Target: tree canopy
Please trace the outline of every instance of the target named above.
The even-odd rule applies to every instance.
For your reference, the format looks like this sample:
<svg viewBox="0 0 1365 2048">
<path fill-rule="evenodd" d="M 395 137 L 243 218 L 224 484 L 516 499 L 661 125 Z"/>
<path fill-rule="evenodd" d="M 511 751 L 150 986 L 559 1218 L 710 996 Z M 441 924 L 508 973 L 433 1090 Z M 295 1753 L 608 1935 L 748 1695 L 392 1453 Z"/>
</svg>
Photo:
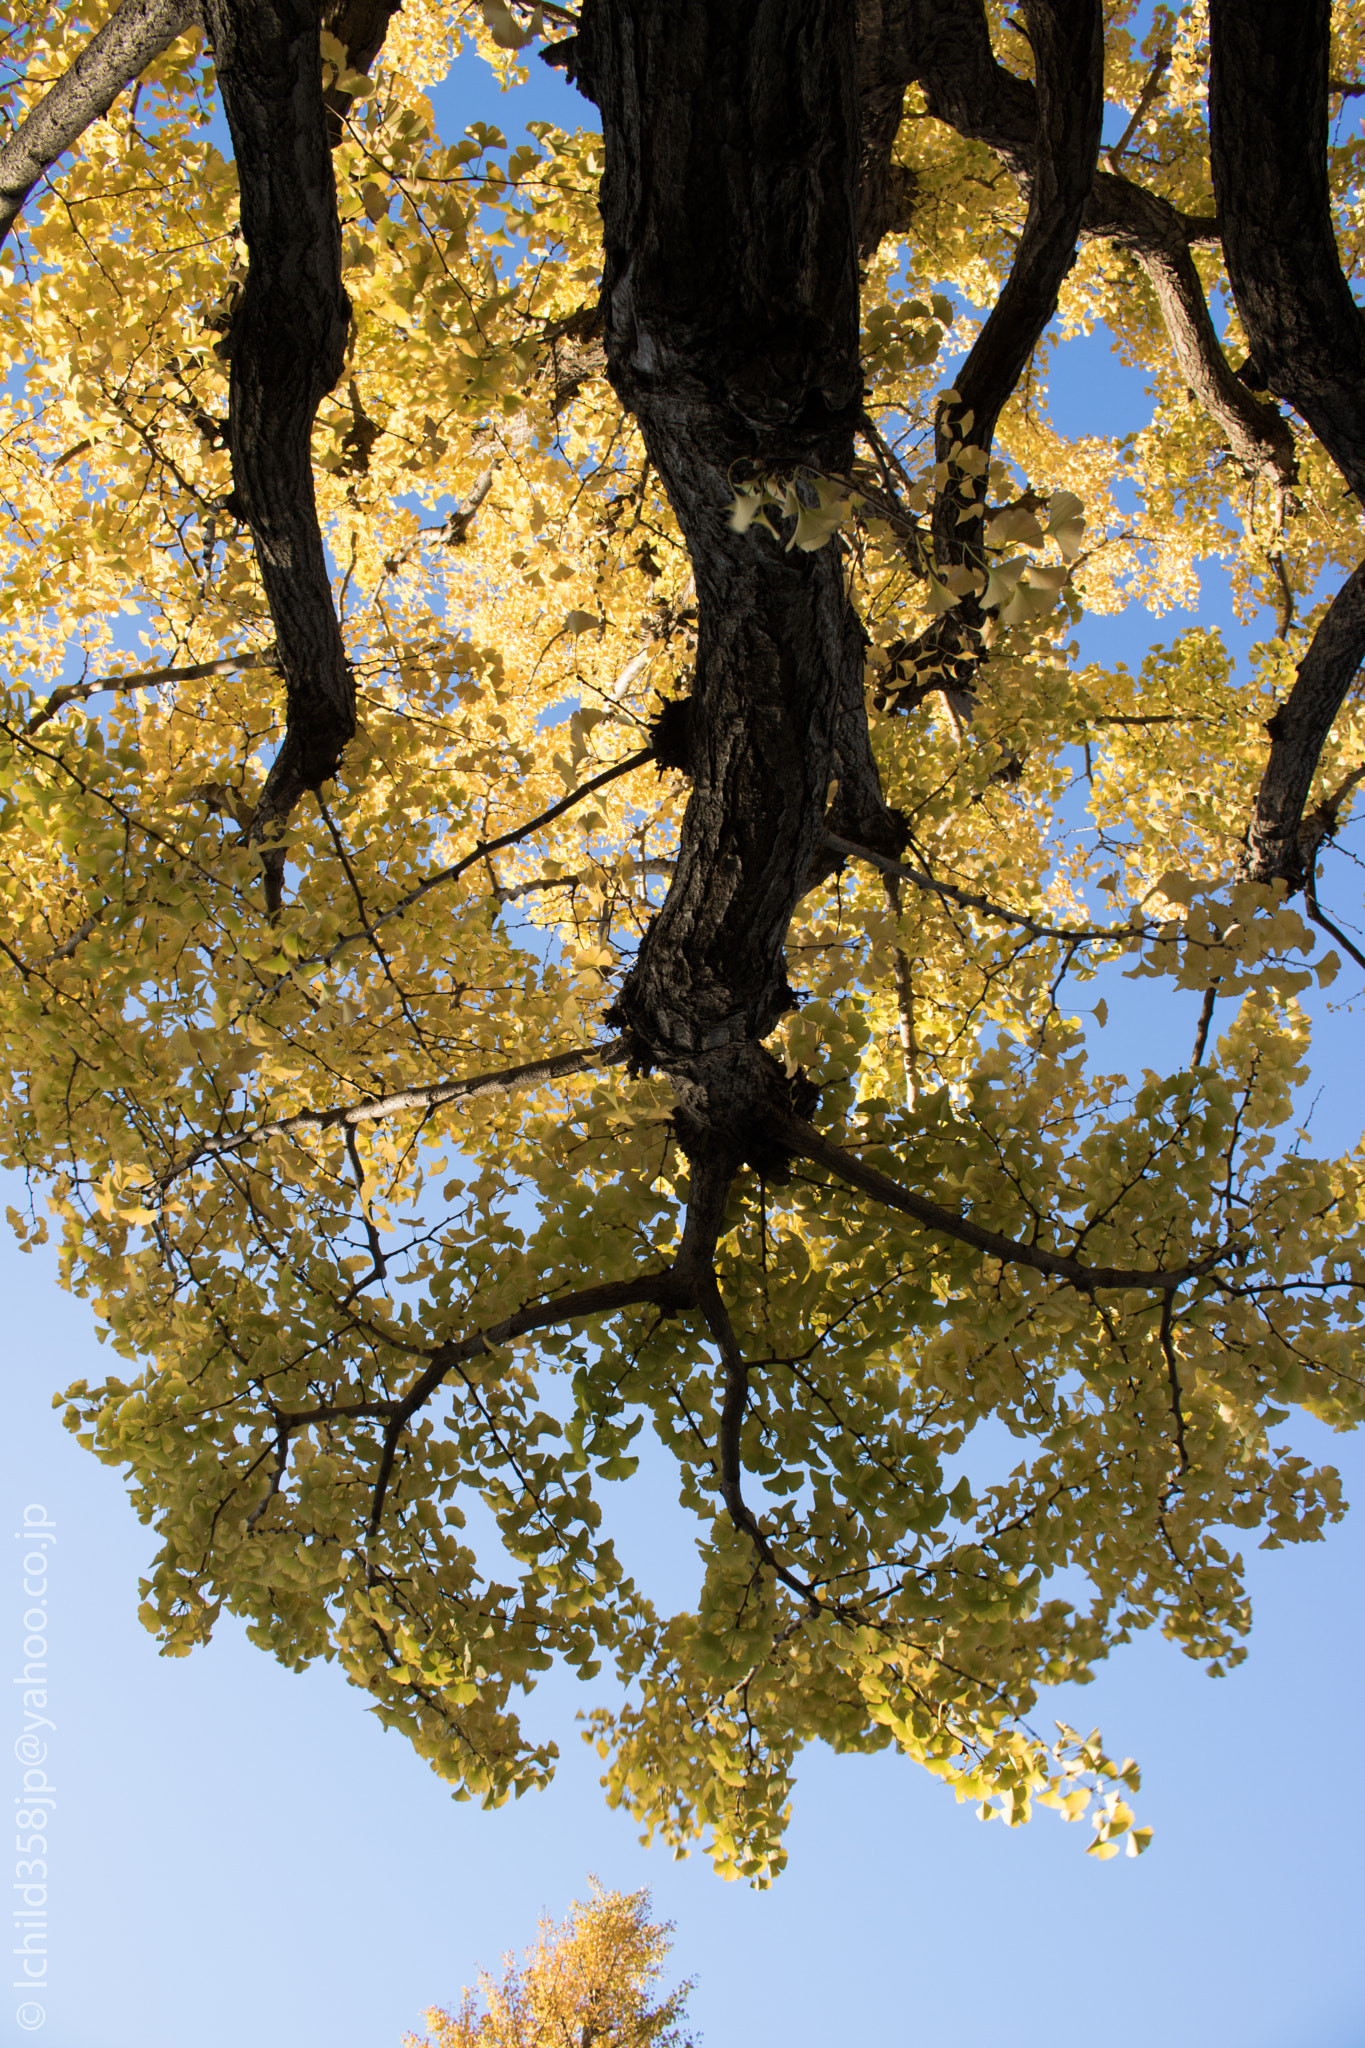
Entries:
<svg viewBox="0 0 1365 2048">
<path fill-rule="evenodd" d="M 4 49 L 0 606 L 0 1024 L 8 1057 L 4 1157 L 30 1176 L 25 1243 L 59 1232 L 65 1281 L 92 1302 L 118 1368 L 63 1397 L 70 1427 L 128 1482 L 160 1545 L 142 1611 L 172 1654 L 204 1641 L 225 1608 L 288 1665 L 333 1658 L 456 1791 L 495 1803 L 548 1778 L 556 1746 L 522 1727 L 519 1698 L 551 1664 L 612 1683 L 591 1721 L 610 1797 L 676 1846 L 702 1835 L 725 1873 L 773 1872 L 801 1746 L 901 1750 L 990 1814 L 1090 1813 L 1100 1856 L 1146 1843 L 1100 1738 L 1034 1725 L 1044 1693 L 1153 1625 L 1217 1672 L 1241 1659 L 1249 1615 L 1239 1543 L 1312 1540 L 1341 1512 L 1340 1486 L 1284 1433 L 1293 1412 L 1358 1424 L 1365 1255 L 1361 1148 L 1321 1157 L 1297 1123 L 1311 1053 L 1303 993 L 1359 974 L 1332 853 L 1365 774 L 1365 552 L 1360 136 L 1335 118 L 1365 87 L 1365 9 L 1254 0 L 1140 10 L 1120 0 L 585 0 L 581 8 L 470 0 L 246 0 L 130 0 L 106 21 L 84 1 L 17 14 Z M 507 79 L 545 59 L 596 106 L 601 128 L 441 136 L 427 95 L 459 51 Z M 696 1607 L 659 1613 L 602 1525 L 645 1447 L 697 1525 Z M 1185 631 L 1132 667 L 1082 657 L 1083 618 L 1191 603 L 1210 559 L 1276 628 L 1239 664 L 1212 625 Z M 1050 353 L 1102 322 L 1151 387 L 1140 432 L 1063 434 L 1047 409 Z M 1203 1003 L 1188 1064 L 1113 1074 L 1100 1027 L 1114 990 L 1157 1019 L 1181 990 Z"/>
<path fill-rule="evenodd" d="M 679 2031 L 691 1985 L 686 1983 L 657 2003 L 650 1998 L 670 1948 L 671 1924 L 650 1921 L 650 1894 L 607 1891 L 594 1879 L 589 1900 L 576 1903 L 561 1927 L 543 1919 L 539 1938 L 518 1968 L 508 1956 L 501 1984 L 482 1972 L 478 1994 L 467 1990 L 456 2014 L 434 2007 L 427 2014 L 428 2038 L 406 2037 L 409 2048 L 691 2048 L 691 2038 Z"/>
</svg>

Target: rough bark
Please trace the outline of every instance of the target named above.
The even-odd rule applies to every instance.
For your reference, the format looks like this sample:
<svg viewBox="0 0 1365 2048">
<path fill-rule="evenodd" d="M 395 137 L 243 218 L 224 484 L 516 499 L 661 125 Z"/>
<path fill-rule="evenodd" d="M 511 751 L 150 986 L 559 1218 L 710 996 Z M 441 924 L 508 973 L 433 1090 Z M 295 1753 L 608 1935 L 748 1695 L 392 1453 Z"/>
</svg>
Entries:
<svg viewBox="0 0 1365 2048">
<path fill-rule="evenodd" d="M 1209 100 L 1211 157 L 1220 231 L 1234 297 L 1262 385 L 1298 411 L 1323 443 L 1358 498 L 1365 502 L 1365 321 L 1342 270 L 1331 215 L 1327 169 L 1330 0 L 1306 0 L 1290 8 L 1281 0 L 1214 0 L 1210 12 L 1211 63 Z"/>
<path fill-rule="evenodd" d="M 1290 10 L 1277 0 L 1215 0 L 1211 10 L 1210 132 L 1214 184 L 1230 280 L 1259 380 L 1306 419 L 1359 499 L 1365 500 L 1365 322 L 1342 269 L 1332 221 L 1327 169 L 1330 20 L 1329 0 L 1310 0 Z M 1247 870 L 1252 877 L 1302 887 L 1326 827 L 1302 820 L 1321 749 L 1365 657 L 1365 570 L 1363 565 L 1345 582 L 1313 638 L 1288 699 L 1267 724 L 1272 743 L 1248 834 Z"/>
<path fill-rule="evenodd" d="M 260 838 L 284 819 L 300 795 L 333 775 L 355 726 L 355 691 L 336 615 L 317 515 L 311 460 L 311 430 L 318 405 L 342 372 L 350 309 L 341 281 L 341 240 L 322 92 L 318 13 L 303 0 L 207 0 L 205 13 L 238 167 L 242 225 L 249 256 L 248 276 L 225 347 L 231 368 L 229 421 L 235 509 L 250 528 L 270 610 L 287 694 L 286 734 L 266 782 L 253 831 Z"/>
<path fill-rule="evenodd" d="M 72 68 L 53 86 L 0 149 L 0 243 L 5 238 L 36 183 L 92 122 L 106 113 L 123 90 L 182 33 L 199 20 L 198 0 L 127 0 L 80 54 Z"/>
<path fill-rule="evenodd" d="M 1131 247 L 1153 290 L 1177 366 L 1191 393 L 1222 430 L 1232 455 L 1249 471 L 1269 473 L 1280 486 L 1290 487 L 1298 476 L 1293 429 L 1275 406 L 1257 397 L 1234 371 L 1220 345 L 1188 243 L 1164 205 L 1154 205 L 1143 233 L 1121 245 Z"/>
<path fill-rule="evenodd" d="M 601 107 L 606 150 L 604 299 L 608 376 L 638 423 L 691 550 L 698 596 L 699 646 L 689 714 L 673 721 L 672 746 L 693 780 L 672 885 L 613 1013 L 639 1062 L 664 1066 L 680 1092 L 683 1140 L 698 1153 L 714 1142 L 743 1157 L 746 1127 L 777 1072 L 757 1043 L 792 1004 L 783 950 L 790 918 L 804 886 L 845 738 L 851 783 L 872 774 L 862 697 L 864 646 L 835 545 L 804 554 L 760 533 L 733 533 L 727 516 L 739 480 L 754 473 L 847 472 L 861 403 L 856 246 L 858 119 L 853 13 L 837 0 L 761 0 L 740 11 L 727 0 L 589 0 L 572 61 L 578 80 Z"/>
<path fill-rule="evenodd" d="M 1287 700 L 1266 724 L 1272 742 L 1248 830 L 1245 869 L 1251 880 L 1283 880 L 1295 892 L 1309 879 L 1318 847 L 1335 830 L 1335 814 L 1319 806 L 1309 818 L 1304 815 L 1322 748 L 1349 690 L 1365 661 L 1365 566 L 1360 565 L 1340 589 L 1310 642 Z"/>
</svg>

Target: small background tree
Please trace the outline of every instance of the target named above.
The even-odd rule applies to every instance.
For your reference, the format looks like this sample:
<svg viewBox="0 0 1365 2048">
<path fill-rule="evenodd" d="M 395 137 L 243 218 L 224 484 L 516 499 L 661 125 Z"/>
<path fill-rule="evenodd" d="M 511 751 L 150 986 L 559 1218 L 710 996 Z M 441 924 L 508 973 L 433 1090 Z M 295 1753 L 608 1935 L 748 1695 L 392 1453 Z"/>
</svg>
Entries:
<svg viewBox="0 0 1365 2048">
<path fill-rule="evenodd" d="M 517 1968 L 509 1954 L 501 1983 L 481 1971 L 478 1994 L 467 1990 L 456 2014 L 432 2007 L 426 2014 L 429 2038 L 406 2037 L 407 2048 L 647 2048 L 691 2048 L 692 2036 L 680 2030 L 691 1979 L 656 2003 L 651 1998 L 671 1946 L 672 1924 L 650 1920 L 651 1897 L 645 1889 L 629 1894 L 605 1890 L 594 1877 L 587 1901 L 576 1901 L 561 1926 L 542 1918 L 539 1937 Z"/>
</svg>

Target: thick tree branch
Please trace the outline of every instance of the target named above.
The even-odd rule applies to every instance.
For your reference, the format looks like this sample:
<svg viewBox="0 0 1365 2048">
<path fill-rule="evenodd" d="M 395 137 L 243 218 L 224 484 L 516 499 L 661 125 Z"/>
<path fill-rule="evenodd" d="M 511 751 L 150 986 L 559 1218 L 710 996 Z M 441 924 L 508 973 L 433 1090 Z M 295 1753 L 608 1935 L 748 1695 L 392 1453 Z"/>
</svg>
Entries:
<svg viewBox="0 0 1365 2048">
<path fill-rule="evenodd" d="M 378 1537 L 389 1482 L 402 1433 L 412 1418 L 433 1396 L 450 1373 L 493 1350 L 539 1330 L 579 1318 L 613 1313 L 628 1307 L 646 1305 L 675 1309 L 690 1306 L 691 1297 L 670 1268 L 659 1274 L 635 1276 L 627 1280 L 606 1282 L 546 1301 L 530 1304 L 487 1330 L 442 1346 L 405 1396 L 390 1408 L 375 1482 L 366 1540 L 372 1542 Z"/>
<path fill-rule="evenodd" d="M 1341 266 L 1332 218 L 1327 169 L 1330 23 L 1329 0 L 1309 0 L 1291 10 L 1272 0 L 1214 0 L 1211 9 L 1210 133 L 1213 175 L 1230 280 L 1259 381 L 1305 417 L 1358 498 L 1365 502 L 1365 322 Z M 1290 697 L 1267 724 L 1273 742 L 1248 832 L 1246 870 L 1255 879 L 1301 887 L 1328 828 L 1322 820 L 1304 824 L 1303 812 L 1322 747 L 1365 656 L 1365 571 L 1362 564 L 1342 586 L 1303 656 Z"/>
<path fill-rule="evenodd" d="M 1298 477 L 1293 430 L 1275 406 L 1258 398 L 1234 372 L 1219 342 L 1187 241 L 1166 209 L 1154 207 L 1152 224 L 1143 238 L 1129 243 L 1154 292 L 1178 370 L 1193 395 L 1222 430 L 1233 456 L 1250 472 L 1267 472 L 1287 489 Z"/>
<path fill-rule="evenodd" d="M 915 203 L 919 183 L 912 172 L 895 162 L 894 149 L 900 127 L 906 78 L 897 60 L 902 36 L 897 0 L 857 0 L 859 126 L 858 249 L 864 259 L 871 257 L 886 234 L 906 228 Z"/>
<path fill-rule="evenodd" d="M 1211 0 L 1209 108 L 1212 168 L 1219 222 L 1232 290 L 1259 379 L 1265 388 L 1299 411 L 1321 441 L 1358 497 L 1365 501 L 1365 322 L 1341 266 L 1332 219 L 1327 167 L 1330 0 L 1305 0 L 1292 8 L 1280 0 Z"/>
<path fill-rule="evenodd" d="M 1099 0 L 1029 0 L 1025 8 L 1038 85 L 1029 92 L 1030 111 L 1037 109 L 1028 176 L 1029 208 L 1011 271 L 956 380 L 955 395 L 940 403 L 936 426 L 936 455 L 947 468 L 947 482 L 936 495 L 932 519 L 935 557 L 941 571 L 969 570 L 984 581 L 984 479 L 999 415 L 1054 314 L 1061 284 L 1072 266 L 1096 171 L 1103 115 L 1103 29 Z M 921 700 L 925 680 L 968 688 L 984 651 L 984 615 L 977 596 L 966 592 L 952 611 L 940 615 L 901 659 L 914 679 L 900 701 L 905 708 Z M 994 66 L 983 14 L 975 53 L 977 62 Z"/>
<path fill-rule="evenodd" d="M 265 668 L 275 665 L 276 652 L 273 645 L 255 652 L 177 667 L 170 667 L 122 676 L 113 676 L 59 686 L 30 718 L 25 730 L 31 736 L 70 703 L 86 701 L 95 695 L 110 692 L 122 694 L 172 683 L 204 679 L 218 674 Z"/>
<path fill-rule="evenodd" d="M 504 1093 L 522 1092 L 623 1060 L 626 1052 L 625 1040 L 617 1038 L 597 1047 L 575 1049 L 510 1068 L 470 1077 L 397 1090 L 385 1095 L 323 1110 L 300 1111 L 206 1142 L 156 1178 L 155 1186 L 164 1194 L 173 1181 L 205 1160 L 226 1157 L 275 1137 L 292 1137 L 308 1132 L 342 1128 L 347 1130 L 411 1111 L 426 1111 Z"/>
<path fill-rule="evenodd" d="M 1354 783 L 1349 783 L 1335 806 L 1330 798 L 1305 820 L 1304 814 L 1321 751 L 1341 707 L 1365 660 L 1365 566 L 1362 562 L 1337 593 L 1298 666 L 1295 683 L 1287 699 L 1266 724 L 1272 743 L 1248 829 L 1245 871 L 1251 879 L 1266 882 L 1283 879 L 1292 891 L 1302 887 L 1322 842 L 1334 832 L 1337 813 Z"/>
<path fill-rule="evenodd" d="M 729 0 L 588 0 L 576 45 L 575 73 L 603 110 L 606 345 L 610 380 L 636 418 L 690 548 L 699 599 L 699 643 L 685 750 L 692 785 L 671 889 L 620 995 L 612 1020 L 633 1035 L 640 1058 L 678 1071 L 691 1060 L 766 1035 L 791 1000 L 782 949 L 839 757 L 841 720 L 862 693 L 863 643 L 836 548 L 786 552 L 767 536 L 734 533 L 727 522 L 737 478 L 758 473 L 847 472 L 861 403 L 855 231 L 857 108 L 852 10 L 834 0 L 758 0 L 738 11 Z M 721 1086 L 723 1061 L 708 1068 L 708 1085 Z"/>
<path fill-rule="evenodd" d="M 281 826 L 301 794 L 334 776 L 355 726 L 355 689 L 336 614 L 317 515 L 311 460 L 311 431 L 318 404 L 341 375 L 349 323 L 349 303 L 341 283 L 341 239 L 322 93 L 318 14 L 305 0 L 206 0 L 205 15 L 237 160 L 243 231 L 250 259 L 247 280 L 225 346 L 231 365 L 229 420 L 236 510 L 250 528 L 274 627 L 287 698 L 286 733 L 266 782 L 251 833 L 259 840 Z M 273 854 L 267 861 L 267 895 L 278 901 L 283 857 Z"/>
<path fill-rule="evenodd" d="M 818 1613 L 822 1606 L 813 1588 L 779 1562 L 762 1527 L 743 1497 L 742 1426 L 748 1399 L 749 1370 L 713 1272 L 699 1291 L 699 1305 L 721 1358 L 724 1381 L 717 1445 L 720 1491 L 734 1526 L 750 1539 L 762 1564 L 802 1598 L 812 1613 Z"/>
<path fill-rule="evenodd" d="M 959 133 L 992 149 L 1026 188 L 1033 176 L 1038 118 L 1035 88 L 995 60 L 983 0 L 870 0 L 884 15 L 880 45 L 886 65 L 893 66 L 903 86 L 917 82 L 924 90 L 927 112 Z M 1214 218 L 1185 214 L 1112 170 L 1097 172 L 1085 211 L 1083 229 L 1087 235 L 1125 240 L 1150 218 L 1149 206 L 1164 207 L 1192 245 L 1217 246 L 1218 228 Z"/>
<path fill-rule="evenodd" d="M 938 431 L 940 459 L 945 459 L 958 436 L 989 452 L 1000 410 L 1010 397 L 1055 310 L 1061 284 L 1072 267 L 1096 169 L 1103 116 L 1103 26 L 1099 0 L 1026 0 L 1025 13 L 1035 62 L 1037 115 L 1028 211 L 1011 271 L 956 380 L 959 402 L 941 410 Z M 950 559 L 959 559 L 955 505 Z M 936 536 L 949 539 L 949 527 L 940 524 L 936 507 Z"/>
<path fill-rule="evenodd" d="M 1136 1269 L 1087 1266 L 1068 1256 L 1005 1237 L 907 1189 L 854 1154 L 831 1143 L 816 1128 L 792 1113 L 776 1122 L 774 1132 L 794 1155 L 820 1166 L 836 1178 L 922 1223 L 927 1228 L 1008 1264 L 1021 1264 L 1087 1292 L 1102 1289 L 1141 1289 L 1169 1293 L 1209 1270 L 1218 1254 L 1171 1269 Z"/>
<path fill-rule="evenodd" d="M 7 235 L 34 186 L 91 123 L 106 113 L 123 90 L 176 38 L 200 20 L 197 0 L 127 0 L 80 54 L 72 68 L 51 88 L 0 149 L 0 242 Z"/>
<path fill-rule="evenodd" d="M 401 4 L 401 0 L 331 0 L 331 4 L 324 7 L 323 25 L 346 49 L 349 68 L 355 73 L 366 74 L 382 47 L 390 20 Z M 346 117 L 354 99 L 334 83 L 325 94 L 329 144 L 335 148 L 342 139 Z"/>
<path fill-rule="evenodd" d="M 689 1155 L 690 1185 L 683 1235 L 673 1270 L 691 1295 L 699 1295 L 708 1284 L 714 1286 L 714 1252 L 723 1223 L 725 1207 L 736 1167 L 736 1157 L 705 1132 L 699 1140 L 684 1127 L 679 1131 L 685 1150 L 691 1134 L 695 1148 Z"/>
<path fill-rule="evenodd" d="M 1188 215 L 1111 168 L 1097 172 L 1084 212 L 1082 232 L 1133 252 L 1152 284 L 1182 376 L 1220 428 L 1236 458 L 1255 471 L 1267 471 L 1286 484 L 1294 480 L 1293 432 L 1274 406 L 1259 398 L 1237 377 L 1222 352 L 1189 251 L 1193 244 L 1218 245 L 1217 222 Z M 995 60 L 981 0 L 861 0 L 860 21 L 866 69 L 882 68 L 883 79 L 864 84 L 865 105 L 881 107 L 887 93 L 913 81 L 922 84 L 929 112 L 964 135 L 991 147 L 1027 189 L 1035 172 L 1037 115 L 1034 87 L 1008 71 Z M 881 191 L 879 170 L 867 165 L 863 174 L 870 191 Z M 868 128 L 864 147 L 875 146 Z"/>
</svg>

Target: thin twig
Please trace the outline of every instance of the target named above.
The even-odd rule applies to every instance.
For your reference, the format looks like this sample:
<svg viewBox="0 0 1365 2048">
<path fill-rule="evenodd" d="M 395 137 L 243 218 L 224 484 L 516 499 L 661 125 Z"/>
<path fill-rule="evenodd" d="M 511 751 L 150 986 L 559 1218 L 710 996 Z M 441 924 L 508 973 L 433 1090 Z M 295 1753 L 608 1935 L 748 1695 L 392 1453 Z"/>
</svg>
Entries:
<svg viewBox="0 0 1365 2048">
<path fill-rule="evenodd" d="M 1024 912 L 998 904 L 986 897 L 942 881 L 928 873 L 822 830 L 816 835 L 819 843 L 844 857 L 863 861 L 894 880 L 905 880 L 962 908 L 973 910 L 1019 927 L 1035 937 L 1066 941 L 1141 938 L 1145 928 L 1128 924 L 1111 927 L 1089 926 L 1062 927 L 1042 924 Z"/>
<path fill-rule="evenodd" d="M 494 883 L 493 895 L 500 906 L 534 893 L 584 885 L 601 871 L 595 867 L 554 877 L 544 876 L 507 887 Z M 672 859 L 650 857 L 622 863 L 619 871 L 626 880 L 637 876 L 671 876 L 676 865 Z"/>
<path fill-rule="evenodd" d="M 1133 112 L 1120 138 L 1106 153 L 1110 170 L 1116 174 L 1129 143 L 1155 100 L 1162 92 L 1164 76 L 1172 61 L 1172 51 L 1160 48 L 1156 53 Z"/>
<path fill-rule="evenodd" d="M 441 1347 L 404 1399 L 394 1405 L 383 1441 L 366 1538 L 372 1543 L 378 1535 L 387 1489 L 402 1432 L 411 1417 L 431 1399 L 450 1372 L 457 1367 L 532 1332 L 581 1317 L 612 1313 L 627 1307 L 650 1304 L 671 1308 L 686 1307 L 689 1297 L 671 1267 L 664 1272 L 608 1282 L 547 1301 L 531 1304 L 489 1329 Z"/>
<path fill-rule="evenodd" d="M 491 855 L 532 835 L 557 819 L 588 796 L 654 758 L 653 748 L 644 748 L 612 765 L 536 817 L 490 840 L 478 840 L 472 851 L 456 862 L 428 876 L 389 907 L 370 916 L 367 930 L 342 934 L 326 953 L 301 961 L 299 965 L 328 965 L 346 946 L 371 935 L 381 925 L 401 915 L 432 890 L 457 879 Z"/>
</svg>

